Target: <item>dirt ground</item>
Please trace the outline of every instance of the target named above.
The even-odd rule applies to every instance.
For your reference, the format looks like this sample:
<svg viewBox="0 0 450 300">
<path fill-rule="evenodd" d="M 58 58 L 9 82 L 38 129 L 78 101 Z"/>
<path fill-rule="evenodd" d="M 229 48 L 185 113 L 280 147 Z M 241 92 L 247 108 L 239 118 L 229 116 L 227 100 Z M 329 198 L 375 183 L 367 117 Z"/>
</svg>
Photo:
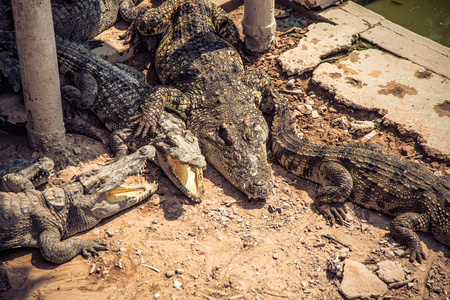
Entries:
<svg viewBox="0 0 450 300">
<path fill-rule="evenodd" d="M 339 290 L 340 278 L 328 270 L 329 261 L 338 253 L 346 253 L 348 258 L 364 263 L 371 270 L 376 270 L 376 262 L 391 260 L 400 262 L 413 284 L 388 291 L 384 299 L 448 299 L 450 292 L 450 251 L 428 234 L 419 234 L 428 259 L 423 264 L 411 263 L 403 253 L 404 248 L 393 241 L 388 230 L 390 217 L 350 204 L 349 225 L 331 227 L 317 211 L 312 201 L 317 191 L 317 185 L 292 175 L 277 163 L 269 150 L 269 160 L 273 173 L 273 193 L 264 201 L 250 201 L 209 165 L 204 173 L 206 192 L 202 204 L 193 204 L 176 188 L 156 165 L 152 165 L 146 176 L 148 180 L 158 182 L 159 187 L 155 195 L 137 206 L 103 221 L 93 229 L 79 235 L 85 238 L 106 241 L 110 250 L 86 259 L 80 256 L 65 264 L 55 265 L 44 260 L 38 249 L 22 248 L 0 252 L 0 299 L 139 299 L 344 299 Z M 379 115 L 335 105 L 331 96 L 313 86 L 309 81 L 310 73 L 300 77 L 289 77 L 282 73 L 276 62 L 276 56 L 294 46 L 304 33 L 308 21 L 294 11 L 276 7 L 277 22 L 276 43 L 269 52 L 259 56 L 248 55 L 247 69 L 258 68 L 268 71 L 277 90 L 293 102 L 299 130 L 308 140 L 333 145 L 340 145 L 359 140 L 365 133 L 349 130 L 344 120 L 374 121 L 376 136 L 369 141 L 382 145 L 384 152 L 413 159 L 433 169 L 437 175 L 445 176 L 449 174 L 450 166 L 448 162 L 426 156 L 416 142 L 416 137 L 403 132 L 388 124 Z M 81 135 L 67 134 L 67 140 L 78 164 L 57 172 L 48 183 L 54 186 L 56 177 L 66 181 L 85 170 L 105 163 L 110 152 L 106 145 Z M 0 161 L 37 155 L 28 146 L 25 137 L 10 136 L 0 133 Z M 151 65 L 151 52 L 136 57 L 128 63 L 149 73 L 149 82 L 155 80 Z M 242 7 L 229 14 L 238 24 L 243 16 Z M 305 104 L 320 113 L 313 118 L 310 112 L 302 113 Z M 12 113 L 19 118 L 22 112 L 19 105 Z"/>
</svg>

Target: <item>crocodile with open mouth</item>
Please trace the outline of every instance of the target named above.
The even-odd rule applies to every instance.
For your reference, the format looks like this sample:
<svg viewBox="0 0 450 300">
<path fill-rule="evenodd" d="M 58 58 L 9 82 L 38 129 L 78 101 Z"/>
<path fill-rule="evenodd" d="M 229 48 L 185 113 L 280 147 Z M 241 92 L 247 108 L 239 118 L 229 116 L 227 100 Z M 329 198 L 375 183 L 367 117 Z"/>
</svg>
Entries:
<svg viewBox="0 0 450 300">
<path fill-rule="evenodd" d="M 208 162 L 236 187 L 251 198 L 265 198 L 271 193 L 271 173 L 267 160 L 266 144 L 269 130 L 259 106 L 264 95 L 268 93 L 271 87 L 267 75 L 257 71 L 245 71 L 242 60 L 236 48 L 239 42 L 239 34 L 234 23 L 221 8 L 206 0 L 169 0 L 154 8 L 149 8 L 139 13 L 124 36 L 126 42 L 132 41 L 140 34 L 145 35 L 162 34 L 162 39 L 156 51 L 155 66 L 159 77 L 164 86 L 157 87 L 153 95 L 154 101 L 162 101 L 166 108 L 176 112 L 187 122 L 187 127 L 198 139 L 203 154 Z"/>
<path fill-rule="evenodd" d="M 23 180 L 9 182 L 9 177 L 4 175 L 3 180 L 9 191 L 0 191 L 0 250 L 4 250 L 17 247 L 38 247 L 46 260 L 58 264 L 65 263 L 81 253 L 85 257 L 90 252 L 94 254 L 98 251 L 107 249 L 106 244 L 101 242 L 69 237 L 92 228 L 104 219 L 128 208 L 144 200 L 157 190 L 157 184 L 138 179 L 138 184 L 131 176 L 138 175 L 146 165 L 147 161 L 155 157 L 155 147 L 147 145 L 139 149 L 134 153 L 101 168 L 80 174 L 74 179 L 57 187 L 49 188 L 43 191 L 36 190 L 31 182 L 24 184 L 28 179 L 16 173 Z M 43 168 L 38 167 L 34 169 L 39 171 Z M 48 166 L 52 165 L 47 160 Z"/>
</svg>

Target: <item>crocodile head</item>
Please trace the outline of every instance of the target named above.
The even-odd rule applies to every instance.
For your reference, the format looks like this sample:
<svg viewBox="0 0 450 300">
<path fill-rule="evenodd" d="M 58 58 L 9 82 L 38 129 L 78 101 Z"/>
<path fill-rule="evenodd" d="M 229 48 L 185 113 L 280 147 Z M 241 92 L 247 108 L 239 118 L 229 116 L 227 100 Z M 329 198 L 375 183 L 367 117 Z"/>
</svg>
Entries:
<svg viewBox="0 0 450 300">
<path fill-rule="evenodd" d="M 206 166 L 206 161 L 200 150 L 197 138 L 188 130 L 185 130 L 185 123 L 178 117 L 165 111 L 161 116 L 159 121 L 160 127 L 160 132 L 155 139 L 154 143 L 156 150 L 156 162 L 175 185 L 190 199 L 195 202 L 201 202 L 204 195 L 203 174 L 203 170 Z"/>
<path fill-rule="evenodd" d="M 268 127 L 260 111 L 252 105 L 231 105 L 223 104 L 212 109 L 196 110 L 189 121 L 188 126 L 198 138 L 204 155 L 209 163 L 216 169 L 231 183 L 251 198 L 266 198 L 271 191 L 271 172 L 267 160 L 266 143 L 268 136 Z"/>
<path fill-rule="evenodd" d="M 85 215 L 97 219 L 102 219 L 115 214 L 144 200 L 150 195 L 155 192 L 158 184 L 146 182 L 144 178 L 138 176 L 145 166 L 147 161 L 155 157 L 155 150 L 153 146 L 145 146 L 140 148 L 134 153 L 124 157 L 106 166 L 99 169 L 80 174 L 74 182 L 81 184 L 84 190 L 82 201 L 79 196 L 73 199 L 79 199 L 80 203 L 74 203 L 74 206 L 84 211 Z"/>
</svg>

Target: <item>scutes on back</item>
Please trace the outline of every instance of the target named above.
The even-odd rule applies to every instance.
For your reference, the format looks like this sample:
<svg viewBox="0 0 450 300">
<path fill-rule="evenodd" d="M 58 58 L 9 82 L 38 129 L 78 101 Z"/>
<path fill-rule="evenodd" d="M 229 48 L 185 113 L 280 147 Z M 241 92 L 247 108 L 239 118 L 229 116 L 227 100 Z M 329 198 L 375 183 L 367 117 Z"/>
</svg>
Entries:
<svg viewBox="0 0 450 300">
<path fill-rule="evenodd" d="M 164 33 L 162 40 L 157 50 L 155 60 L 156 70 L 163 84 L 174 88 L 169 96 L 164 99 L 166 107 L 179 113 L 187 122 L 188 127 L 197 137 L 207 161 L 234 185 L 250 197 L 264 199 L 271 191 L 271 173 L 267 163 L 266 142 L 268 135 L 268 128 L 261 112 L 257 107 L 261 100 L 262 89 L 267 88 L 258 81 L 246 80 L 250 74 L 246 74 L 241 58 L 235 47 L 239 39 L 239 35 L 234 23 L 229 19 L 224 11 L 208 1 L 202 0 L 186 1 L 168 0 L 156 8 L 149 8 L 136 18 L 131 28 L 145 35 Z"/>
</svg>

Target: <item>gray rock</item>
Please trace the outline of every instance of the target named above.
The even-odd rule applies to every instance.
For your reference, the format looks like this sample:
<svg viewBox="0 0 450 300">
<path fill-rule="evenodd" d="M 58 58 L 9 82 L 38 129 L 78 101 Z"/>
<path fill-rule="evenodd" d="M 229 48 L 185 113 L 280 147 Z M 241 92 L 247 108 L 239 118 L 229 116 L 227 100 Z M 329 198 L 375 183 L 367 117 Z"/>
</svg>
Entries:
<svg viewBox="0 0 450 300">
<path fill-rule="evenodd" d="M 351 299 L 375 297 L 380 297 L 385 294 L 388 289 L 386 284 L 370 271 L 362 264 L 358 262 L 347 259 L 345 263 L 343 275 L 343 279 L 340 286 L 340 290 L 346 298 Z"/>
<path fill-rule="evenodd" d="M 400 263 L 391 261 L 383 261 L 379 263 L 378 264 L 379 270 L 377 271 L 378 275 L 378 277 L 386 283 L 390 283 L 397 282 L 405 280 L 405 276 L 404 271 Z"/>
</svg>

